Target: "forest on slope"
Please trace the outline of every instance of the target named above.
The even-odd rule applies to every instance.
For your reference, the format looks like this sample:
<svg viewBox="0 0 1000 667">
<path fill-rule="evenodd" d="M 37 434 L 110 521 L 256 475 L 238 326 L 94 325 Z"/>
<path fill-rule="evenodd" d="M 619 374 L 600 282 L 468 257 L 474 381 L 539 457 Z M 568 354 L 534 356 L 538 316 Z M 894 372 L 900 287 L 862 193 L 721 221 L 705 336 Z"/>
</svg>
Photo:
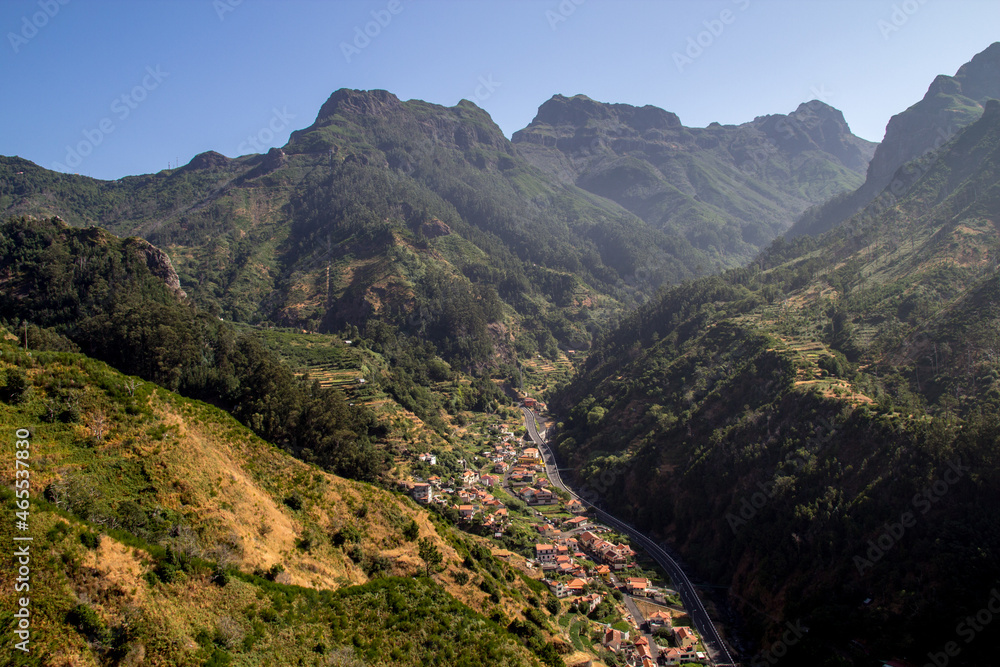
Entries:
<svg viewBox="0 0 1000 667">
<path fill-rule="evenodd" d="M 864 663 L 894 657 L 920 659 L 989 598 L 999 567 L 1000 528 L 995 510 L 1000 501 L 998 327 L 1000 320 L 1000 185 L 1000 103 L 991 101 L 980 119 L 935 153 L 903 168 L 920 175 L 891 211 L 865 210 L 824 237 L 776 242 L 751 265 L 672 289 L 635 312 L 596 345 L 580 375 L 552 401 L 565 418 L 559 429 L 558 448 L 589 495 L 672 542 L 704 576 L 728 589 L 728 597 L 767 646 L 779 638 L 785 622 L 801 620 L 811 631 L 790 653 L 812 664 Z M 997 643 L 983 637 L 963 651 L 963 664 L 988 664 Z"/>
</svg>

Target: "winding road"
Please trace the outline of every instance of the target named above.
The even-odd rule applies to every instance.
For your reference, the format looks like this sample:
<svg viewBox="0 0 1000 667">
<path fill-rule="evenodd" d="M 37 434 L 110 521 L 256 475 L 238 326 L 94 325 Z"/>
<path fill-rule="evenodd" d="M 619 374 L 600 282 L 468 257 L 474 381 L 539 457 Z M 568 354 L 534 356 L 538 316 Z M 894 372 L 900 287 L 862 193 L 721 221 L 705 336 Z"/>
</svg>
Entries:
<svg viewBox="0 0 1000 667">
<path fill-rule="evenodd" d="M 689 612 L 696 628 L 713 658 L 713 663 L 718 667 L 729 665 L 737 665 L 698 596 L 694 586 L 678 563 L 658 544 L 635 528 L 602 510 L 578 495 L 562 481 L 553 453 L 537 431 L 536 415 L 529 409 L 521 406 L 527 431 L 532 440 L 543 453 L 547 473 L 552 484 L 568 493 L 594 512 L 596 518 L 626 534 L 645 549 L 663 568 L 673 582 L 685 607 Z"/>
</svg>

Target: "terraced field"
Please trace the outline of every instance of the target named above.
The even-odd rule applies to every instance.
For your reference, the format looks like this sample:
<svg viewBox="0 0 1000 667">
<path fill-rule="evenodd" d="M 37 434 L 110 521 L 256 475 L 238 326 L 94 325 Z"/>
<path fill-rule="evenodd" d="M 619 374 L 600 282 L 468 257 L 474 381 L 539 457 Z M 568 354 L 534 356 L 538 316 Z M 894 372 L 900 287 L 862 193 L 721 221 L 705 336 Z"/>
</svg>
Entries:
<svg viewBox="0 0 1000 667">
<path fill-rule="evenodd" d="M 335 364 L 323 364 L 319 365 L 307 367 L 296 374 L 300 375 L 307 374 L 312 379 L 318 380 L 323 388 L 331 387 L 344 387 L 359 385 L 359 370 L 354 368 L 342 368 Z"/>
<path fill-rule="evenodd" d="M 558 358 L 554 361 L 539 357 L 527 359 L 522 362 L 523 384 L 523 390 L 526 395 L 544 400 L 545 392 L 556 385 L 569 380 L 574 372 L 574 364 L 565 352 L 560 351 Z"/>
</svg>

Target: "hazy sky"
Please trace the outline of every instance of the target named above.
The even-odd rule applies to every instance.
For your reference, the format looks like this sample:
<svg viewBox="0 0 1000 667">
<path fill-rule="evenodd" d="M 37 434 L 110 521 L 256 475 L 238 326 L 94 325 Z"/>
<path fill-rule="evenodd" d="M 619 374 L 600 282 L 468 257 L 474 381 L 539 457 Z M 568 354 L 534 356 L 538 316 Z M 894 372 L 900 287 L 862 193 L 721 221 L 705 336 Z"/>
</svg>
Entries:
<svg viewBox="0 0 1000 667">
<path fill-rule="evenodd" d="M 686 126 L 746 122 L 759 115 L 788 112 L 817 97 L 842 110 L 856 135 L 879 141 L 889 117 L 919 100 L 936 74 L 949 74 L 1000 37 L 1000 1 L 976 0 L 398 0 L 307 2 L 248 0 L 101 1 L 97 0 L 3 0 L 0 4 L 0 68 L 3 96 L 0 112 L 0 155 L 20 155 L 43 166 L 105 178 L 157 171 L 211 149 L 232 157 L 285 144 L 291 131 L 310 125 L 325 98 L 338 88 L 387 89 L 403 99 L 415 98 L 450 106 L 466 97 L 486 109 L 507 136 L 531 122 L 538 106 L 554 94 L 585 94 L 600 101 L 655 105 L 678 114 Z"/>
</svg>

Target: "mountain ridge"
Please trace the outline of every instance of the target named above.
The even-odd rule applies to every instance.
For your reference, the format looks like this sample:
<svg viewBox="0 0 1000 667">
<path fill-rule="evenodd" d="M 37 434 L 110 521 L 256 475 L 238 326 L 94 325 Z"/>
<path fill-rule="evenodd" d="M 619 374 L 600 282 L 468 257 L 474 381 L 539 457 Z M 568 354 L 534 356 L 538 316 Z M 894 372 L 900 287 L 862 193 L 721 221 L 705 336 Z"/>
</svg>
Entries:
<svg viewBox="0 0 1000 667">
<path fill-rule="evenodd" d="M 905 191 L 907 181 L 893 178 L 905 164 L 939 148 L 980 116 L 987 100 L 1000 98 L 1000 42 L 995 42 L 961 66 L 954 76 L 938 75 L 929 86 L 923 98 L 889 120 L 883 140 L 875 151 L 864 182 L 856 191 L 808 211 L 789 230 L 789 238 L 805 234 L 818 235 L 838 225 L 872 201 L 891 183 L 899 183 L 892 193 L 894 197 Z"/>
<path fill-rule="evenodd" d="M 851 134 L 841 112 L 817 100 L 801 104 L 792 114 L 761 116 L 735 127 L 714 123 L 705 128 L 685 128 L 676 114 L 649 105 L 642 107 L 597 102 L 582 94 L 571 97 L 556 95 L 542 105 L 532 123 L 512 135 L 512 142 L 529 161 L 563 182 L 615 201 L 654 227 L 682 237 L 723 265 L 745 261 L 793 222 L 794 218 L 809 206 L 857 185 L 872 153 L 873 145 Z"/>
<path fill-rule="evenodd" d="M 601 489 L 600 500 L 640 526 L 666 538 L 715 585 L 724 586 L 765 647 L 778 643 L 786 622 L 801 620 L 811 628 L 810 636 L 788 654 L 805 664 L 869 664 L 873 656 L 917 659 L 936 648 L 930 630 L 942 621 L 947 627 L 981 605 L 980 593 L 989 589 L 998 563 L 985 547 L 1000 531 L 990 510 L 1000 479 L 995 453 L 1000 437 L 994 415 L 1000 402 L 1000 375 L 996 371 L 1000 242 L 1000 102 L 989 102 L 982 117 L 925 160 L 908 190 L 892 208 L 863 211 L 823 237 L 775 241 L 752 265 L 676 287 L 635 311 L 596 345 L 579 375 L 549 401 L 565 421 L 556 439 L 561 457 L 590 488 Z M 941 479 L 956 461 L 977 472 L 953 479 L 946 501 L 925 510 L 914 499 Z M 916 520 L 886 548 L 871 548 L 910 511 Z M 970 664 L 987 664 L 996 644 L 987 642 L 966 656 Z"/>
</svg>

